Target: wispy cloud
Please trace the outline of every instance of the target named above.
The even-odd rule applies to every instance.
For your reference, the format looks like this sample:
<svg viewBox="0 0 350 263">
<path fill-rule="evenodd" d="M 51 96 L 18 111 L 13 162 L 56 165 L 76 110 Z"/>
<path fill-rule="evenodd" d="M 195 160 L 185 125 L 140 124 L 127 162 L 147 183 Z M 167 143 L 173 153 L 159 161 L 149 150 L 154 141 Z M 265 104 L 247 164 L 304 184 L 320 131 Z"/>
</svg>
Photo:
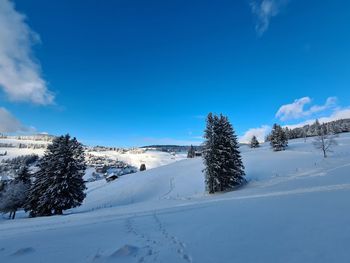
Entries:
<svg viewBox="0 0 350 263">
<path fill-rule="evenodd" d="M 290 120 L 294 119 L 298 119 L 310 116 L 314 114 L 322 112 L 330 109 L 335 107 L 337 103 L 337 98 L 335 97 L 329 97 L 323 105 L 314 105 L 309 108 L 310 109 L 305 109 L 305 106 L 311 103 L 312 99 L 309 97 L 302 97 L 304 98 L 297 99 L 292 103 L 283 105 L 280 107 L 275 116 L 275 117 L 280 119 L 282 121 Z"/>
<path fill-rule="evenodd" d="M 33 56 L 32 51 L 32 46 L 40 40 L 38 35 L 30 29 L 25 20 L 25 16 L 16 11 L 13 3 L 8 0 L 0 0 L 0 82 L 0 86 L 10 99 L 14 101 L 24 101 L 42 105 L 52 104 L 54 100 L 54 96 L 47 87 L 46 81 L 42 78 L 40 66 L 37 61 Z"/>
<path fill-rule="evenodd" d="M 7 133 L 26 132 L 33 132 L 36 130 L 32 127 L 28 127 L 22 124 L 16 117 L 12 115 L 9 111 L 2 107 L 0 107 L 0 132 L 3 133 Z"/>
<path fill-rule="evenodd" d="M 271 18 L 278 15 L 282 9 L 288 2 L 288 0 L 253 0 L 250 4 L 250 5 L 252 12 L 256 17 L 256 23 L 255 28 L 258 35 L 258 36 L 262 36 L 264 33 L 268 28 L 269 27 Z"/>
<path fill-rule="evenodd" d="M 252 128 L 246 131 L 243 136 L 240 137 L 239 140 L 242 143 L 249 143 L 252 137 L 255 136 L 256 136 L 259 142 L 263 142 L 265 139 L 266 135 L 270 132 L 271 128 L 271 127 L 267 125 L 263 125 L 263 126 L 256 128 Z"/>
</svg>

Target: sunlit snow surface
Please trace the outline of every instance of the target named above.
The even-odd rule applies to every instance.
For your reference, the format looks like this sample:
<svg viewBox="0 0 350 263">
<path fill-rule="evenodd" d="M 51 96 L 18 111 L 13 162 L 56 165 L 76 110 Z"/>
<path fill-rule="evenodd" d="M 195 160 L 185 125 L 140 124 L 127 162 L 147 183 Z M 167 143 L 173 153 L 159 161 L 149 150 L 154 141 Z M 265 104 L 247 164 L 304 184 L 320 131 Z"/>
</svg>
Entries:
<svg viewBox="0 0 350 263">
<path fill-rule="evenodd" d="M 0 222 L 0 262 L 196 262 L 202 263 L 239 262 L 350 262 L 349 242 L 350 244 L 350 134 L 343 134 L 337 139 L 338 145 L 326 160 L 322 158 L 322 153 L 312 147 L 312 139 L 291 141 L 288 150 L 284 152 L 272 152 L 267 144 L 258 149 L 251 149 L 245 146 L 241 148 L 249 184 L 243 188 L 230 193 L 207 195 L 204 190 L 203 164 L 201 159 L 187 159 L 143 172 L 124 176 L 114 182 L 96 181 L 88 184 L 87 197 L 82 206 L 68 211 L 62 216 L 27 219 L 23 213 L 19 213 L 19 218 L 13 221 L 2 218 Z"/>
</svg>

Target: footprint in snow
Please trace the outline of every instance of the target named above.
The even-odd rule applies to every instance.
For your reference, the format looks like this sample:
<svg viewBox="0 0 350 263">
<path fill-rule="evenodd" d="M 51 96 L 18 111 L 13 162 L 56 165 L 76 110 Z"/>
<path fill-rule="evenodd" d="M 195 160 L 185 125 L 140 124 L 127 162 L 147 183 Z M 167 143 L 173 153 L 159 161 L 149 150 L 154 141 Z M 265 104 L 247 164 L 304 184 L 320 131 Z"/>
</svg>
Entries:
<svg viewBox="0 0 350 263">
<path fill-rule="evenodd" d="M 124 246 L 120 248 L 110 255 L 110 258 L 116 258 L 123 257 L 136 256 L 136 255 L 140 249 L 140 248 L 135 246 L 129 245 L 124 245 Z"/>
<path fill-rule="evenodd" d="M 183 255 L 183 259 L 187 261 L 188 262 L 192 262 L 192 259 L 189 255 L 185 254 Z"/>
</svg>

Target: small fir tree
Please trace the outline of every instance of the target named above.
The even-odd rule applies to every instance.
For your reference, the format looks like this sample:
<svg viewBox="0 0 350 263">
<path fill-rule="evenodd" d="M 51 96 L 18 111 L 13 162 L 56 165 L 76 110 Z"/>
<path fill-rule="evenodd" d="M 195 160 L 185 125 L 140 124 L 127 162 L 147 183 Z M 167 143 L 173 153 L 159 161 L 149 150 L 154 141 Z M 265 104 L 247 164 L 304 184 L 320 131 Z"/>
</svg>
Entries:
<svg viewBox="0 0 350 263">
<path fill-rule="evenodd" d="M 254 135 L 251 140 L 250 143 L 250 147 L 253 148 L 258 148 L 260 146 L 259 142 L 256 137 L 255 135 Z"/>
<path fill-rule="evenodd" d="M 194 149 L 193 145 L 191 145 L 188 151 L 187 158 L 194 158 L 195 156 L 195 147 Z"/>
<path fill-rule="evenodd" d="M 20 181 L 13 180 L 13 181 L 6 185 L 4 190 L 1 195 L 0 202 L 0 212 L 5 213 L 3 214 L 10 213 L 9 218 L 11 219 L 15 219 L 16 213 L 18 209 L 23 208 L 27 198 L 30 185 Z"/>
<path fill-rule="evenodd" d="M 285 150 L 288 145 L 288 140 L 284 130 L 283 129 L 280 125 L 276 124 L 274 124 L 270 137 L 270 144 L 274 151 L 281 151 Z"/>
</svg>

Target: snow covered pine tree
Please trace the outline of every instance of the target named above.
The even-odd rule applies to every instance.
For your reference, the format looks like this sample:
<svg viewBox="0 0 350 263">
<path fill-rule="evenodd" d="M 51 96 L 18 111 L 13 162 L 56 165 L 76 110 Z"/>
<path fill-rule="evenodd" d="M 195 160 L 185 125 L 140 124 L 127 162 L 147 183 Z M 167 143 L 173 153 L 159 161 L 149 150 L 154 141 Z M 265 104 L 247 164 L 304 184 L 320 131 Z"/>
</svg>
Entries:
<svg viewBox="0 0 350 263">
<path fill-rule="evenodd" d="M 203 155 L 205 167 L 206 183 L 207 189 L 209 193 L 214 193 L 220 191 L 225 191 L 230 190 L 246 182 L 243 163 L 240 155 L 238 142 L 232 126 L 227 117 L 220 114 L 220 116 L 214 116 L 209 112 L 207 119 L 207 124 L 204 137 L 205 138 Z"/>
<path fill-rule="evenodd" d="M 254 135 L 251 140 L 250 143 L 250 147 L 253 148 L 258 148 L 260 146 L 258 141 L 255 135 Z"/>
<path fill-rule="evenodd" d="M 86 188 L 83 179 L 84 172 L 86 168 L 83 147 L 75 138 L 71 138 L 68 134 L 55 138 L 52 143 L 48 147 L 43 158 L 39 161 L 39 171 L 34 175 L 35 179 L 33 186 L 31 188 L 28 200 L 25 209 L 30 212 L 30 216 L 46 216 L 62 214 L 64 210 L 81 205 L 85 197 L 84 191 Z"/>
<path fill-rule="evenodd" d="M 274 124 L 273 127 L 270 137 L 270 144 L 274 151 L 281 151 L 285 150 L 288 145 L 288 140 L 286 135 L 285 132 L 280 125 L 276 124 Z"/>
<path fill-rule="evenodd" d="M 16 178 L 6 185 L 4 190 L 2 193 L 0 200 L 0 212 L 5 213 L 10 213 L 9 218 L 15 219 L 16 213 L 18 209 L 23 208 L 24 205 L 28 196 L 28 192 L 30 188 L 30 175 L 26 166 L 24 166 L 19 169 Z"/>
<path fill-rule="evenodd" d="M 187 158 L 194 158 L 195 156 L 195 147 L 194 149 L 193 145 L 191 145 L 188 151 Z"/>
</svg>

